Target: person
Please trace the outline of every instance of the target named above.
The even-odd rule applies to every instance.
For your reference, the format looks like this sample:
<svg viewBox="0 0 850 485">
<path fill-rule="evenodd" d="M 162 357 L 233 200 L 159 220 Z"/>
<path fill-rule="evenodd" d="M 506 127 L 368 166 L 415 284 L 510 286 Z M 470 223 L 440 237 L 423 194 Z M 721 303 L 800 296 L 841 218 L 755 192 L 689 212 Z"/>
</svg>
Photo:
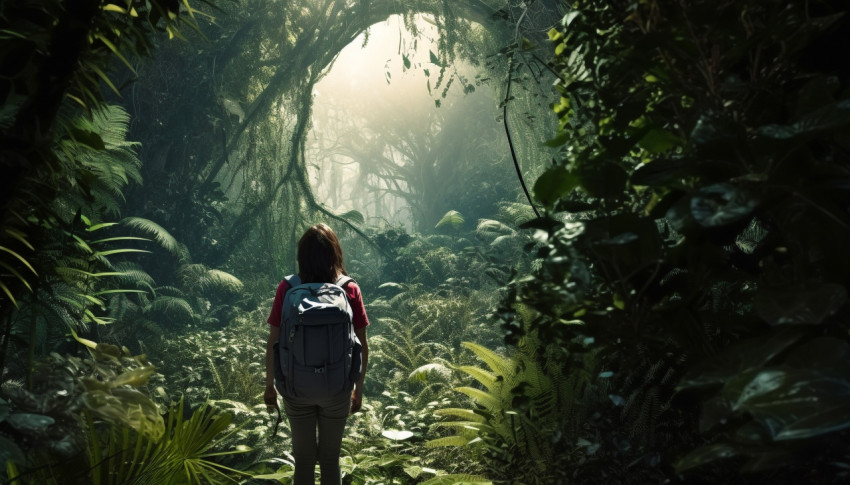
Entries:
<svg viewBox="0 0 850 485">
<path fill-rule="evenodd" d="M 290 423 L 291 438 L 295 462 L 294 485 L 314 484 L 315 465 L 318 460 L 321 472 L 321 485 L 341 484 L 341 473 L 339 463 L 341 444 L 347 416 L 360 410 L 363 397 L 363 383 L 368 360 L 368 348 L 365 329 L 369 324 L 359 287 L 353 280 L 343 286 L 353 313 L 354 331 L 362 345 L 362 372 L 352 392 L 346 391 L 329 399 L 313 400 L 300 399 L 284 396 L 284 411 Z M 336 282 L 340 276 L 347 275 L 344 265 L 343 252 L 338 238 L 331 228 L 324 224 L 318 224 L 309 228 L 299 240 L 297 248 L 298 275 L 303 283 L 318 282 Z M 266 382 L 264 401 L 267 406 L 279 409 L 274 380 L 273 346 L 279 339 L 283 299 L 290 285 L 284 280 L 278 285 L 268 322 L 270 330 L 266 348 Z"/>
</svg>

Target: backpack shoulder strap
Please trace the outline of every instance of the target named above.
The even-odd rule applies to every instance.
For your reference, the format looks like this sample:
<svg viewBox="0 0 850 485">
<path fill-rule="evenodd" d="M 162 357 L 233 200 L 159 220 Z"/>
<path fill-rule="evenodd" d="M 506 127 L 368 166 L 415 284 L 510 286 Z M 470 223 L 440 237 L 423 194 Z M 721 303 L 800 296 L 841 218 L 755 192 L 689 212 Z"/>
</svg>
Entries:
<svg viewBox="0 0 850 485">
<path fill-rule="evenodd" d="M 292 288 L 301 284 L 301 280 L 298 274 L 293 274 L 284 278 L 290 286 L 290 288 Z"/>
<path fill-rule="evenodd" d="M 335 283 L 338 286 L 342 288 L 350 282 L 354 281 L 354 279 L 349 276 L 345 275 L 343 275 L 339 277 Z"/>
</svg>

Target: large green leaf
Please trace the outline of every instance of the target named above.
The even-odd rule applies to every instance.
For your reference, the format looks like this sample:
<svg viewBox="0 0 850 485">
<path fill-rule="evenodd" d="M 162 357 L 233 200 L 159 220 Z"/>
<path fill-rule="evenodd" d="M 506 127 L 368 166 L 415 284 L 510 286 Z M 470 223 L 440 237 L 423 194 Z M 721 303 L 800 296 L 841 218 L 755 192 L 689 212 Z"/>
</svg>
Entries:
<svg viewBox="0 0 850 485">
<path fill-rule="evenodd" d="M 619 164 L 612 162 L 595 162 L 583 167 L 582 167 L 578 174 L 579 182 L 583 190 L 591 196 L 599 198 L 614 198 L 618 197 L 622 194 L 629 176 Z"/>
<path fill-rule="evenodd" d="M 774 331 L 769 334 L 739 341 L 728 346 L 715 356 L 693 366 L 680 382 L 677 388 L 681 390 L 698 387 L 723 384 L 732 378 L 750 369 L 759 368 L 800 340 L 803 336 L 802 332 L 789 327 L 785 327 Z"/>
<path fill-rule="evenodd" d="M 698 225 L 705 227 L 716 227 L 730 224 L 749 216 L 756 209 L 758 203 L 754 196 L 747 191 L 737 186 L 727 183 L 720 183 L 701 188 L 691 199 L 690 204 L 691 214 Z"/>
<path fill-rule="evenodd" d="M 847 299 L 847 291 L 843 285 L 829 283 L 798 285 L 790 287 L 774 288 L 764 287 L 760 288 L 755 298 L 755 306 L 759 316 L 772 325 L 797 324 L 818 324 L 831 315 L 837 312 L 845 303 Z"/>
<path fill-rule="evenodd" d="M 648 151 L 649 153 L 656 154 L 662 153 L 682 144 L 683 140 L 679 137 L 668 131 L 660 128 L 651 129 L 639 140 L 638 145 Z"/>
<path fill-rule="evenodd" d="M 55 419 L 46 415 L 30 413 L 15 413 L 9 415 L 6 420 L 15 430 L 26 433 L 39 433 L 44 432 L 55 423 Z"/>
<path fill-rule="evenodd" d="M 850 407 L 850 382 L 844 373 L 778 366 L 745 373 L 733 379 L 724 387 L 723 395 L 731 404 L 733 410 L 750 415 L 762 425 L 770 438 L 777 441 L 809 438 L 850 428 L 850 416 L 847 412 Z"/>
<path fill-rule="evenodd" d="M 791 125 L 767 125 L 757 129 L 757 134 L 768 139 L 779 140 L 795 140 L 817 135 L 828 131 L 843 128 L 850 125 L 850 100 L 846 99 L 817 110 L 801 118 Z"/>
<path fill-rule="evenodd" d="M 709 463 L 718 459 L 733 457 L 739 454 L 739 447 L 735 445 L 726 443 L 717 443 L 697 448 L 689 453 L 675 464 L 676 473 L 681 473 L 690 469 Z"/>
<path fill-rule="evenodd" d="M 578 178 L 567 170 L 565 167 L 558 166 L 547 169 L 537 180 L 534 185 L 533 190 L 534 197 L 547 207 L 551 207 L 561 198 L 565 196 L 578 186 Z"/>
</svg>

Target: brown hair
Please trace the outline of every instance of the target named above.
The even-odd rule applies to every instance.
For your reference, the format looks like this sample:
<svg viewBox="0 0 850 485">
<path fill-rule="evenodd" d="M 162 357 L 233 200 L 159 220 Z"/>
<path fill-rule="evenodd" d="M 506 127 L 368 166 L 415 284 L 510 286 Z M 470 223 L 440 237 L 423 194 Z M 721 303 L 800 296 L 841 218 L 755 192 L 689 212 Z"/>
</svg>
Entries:
<svg viewBox="0 0 850 485">
<path fill-rule="evenodd" d="M 319 223 L 309 228 L 299 240 L 297 250 L 297 256 L 300 278 L 303 283 L 320 282 L 335 282 L 339 276 L 348 275 L 345 269 L 342 249 L 338 237 L 330 227 L 323 223 Z"/>
</svg>

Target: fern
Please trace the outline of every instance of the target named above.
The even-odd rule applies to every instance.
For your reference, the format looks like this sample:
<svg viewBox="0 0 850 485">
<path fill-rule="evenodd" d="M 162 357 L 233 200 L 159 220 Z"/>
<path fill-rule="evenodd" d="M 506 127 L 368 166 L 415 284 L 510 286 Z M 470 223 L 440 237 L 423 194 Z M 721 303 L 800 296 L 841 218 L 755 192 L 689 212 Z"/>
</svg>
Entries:
<svg viewBox="0 0 850 485">
<path fill-rule="evenodd" d="M 156 223 L 147 219 L 136 217 L 127 217 L 122 220 L 121 223 L 151 236 L 158 242 L 161 247 L 179 259 L 184 260 L 188 258 L 188 253 L 184 246 L 177 241 L 169 232 Z"/>
<path fill-rule="evenodd" d="M 483 238 L 495 238 L 499 236 L 515 234 L 515 231 L 511 228 L 503 223 L 495 220 L 487 219 L 480 219 L 475 231 L 476 235 Z"/>
<path fill-rule="evenodd" d="M 194 310 L 188 302 L 182 298 L 170 296 L 159 296 L 151 303 L 149 311 L 166 314 L 173 319 L 177 319 L 191 322 L 195 318 L 195 314 Z"/>
<path fill-rule="evenodd" d="M 435 226 L 435 229 L 439 229 L 445 227 L 449 227 L 456 230 L 465 222 L 464 218 L 459 212 L 454 210 L 450 210 L 441 218 Z"/>
<path fill-rule="evenodd" d="M 232 275 L 223 271 L 215 269 L 210 269 L 202 264 L 194 263 L 196 264 L 185 264 L 180 266 L 178 273 L 184 287 L 189 289 L 196 288 L 201 291 L 215 290 L 238 291 L 243 288 L 243 284 L 239 279 Z"/>
</svg>

